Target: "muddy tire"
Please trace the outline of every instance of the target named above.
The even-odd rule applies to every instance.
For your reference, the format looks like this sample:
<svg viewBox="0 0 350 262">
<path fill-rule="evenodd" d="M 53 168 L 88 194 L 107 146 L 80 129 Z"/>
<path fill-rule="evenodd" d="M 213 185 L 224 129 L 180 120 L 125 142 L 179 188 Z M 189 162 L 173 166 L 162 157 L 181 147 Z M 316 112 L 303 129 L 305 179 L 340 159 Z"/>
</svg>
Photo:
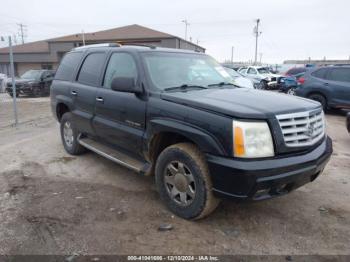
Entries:
<svg viewBox="0 0 350 262">
<path fill-rule="evenodd" d="M 74 155 L 79 155 L 87 151 L 87 149 L 83 147 L 83 146 L 79 144 L 78 139 L 79 133 L 75 127 L 72 114 L 69 111 L 62 116 L 60 123 L 60 130 L 62 142 L 65 149 L 69 154 Z"/>
<path fill-rule="evenodd" d="M 212 185 L 207 164 L 203 153 L 194 145 L 190 143 L 180 143 L 168 147 L 161 153 L 156 162 L 155 175 L 157 189 L 161 198 L 169 209 L 176 215 L 185 219 L 190 219 L 194 220 L 202 218 L 213 212 L 219 203 L 219 199 L 214 196 L 212 190 Z"/>
</svg>

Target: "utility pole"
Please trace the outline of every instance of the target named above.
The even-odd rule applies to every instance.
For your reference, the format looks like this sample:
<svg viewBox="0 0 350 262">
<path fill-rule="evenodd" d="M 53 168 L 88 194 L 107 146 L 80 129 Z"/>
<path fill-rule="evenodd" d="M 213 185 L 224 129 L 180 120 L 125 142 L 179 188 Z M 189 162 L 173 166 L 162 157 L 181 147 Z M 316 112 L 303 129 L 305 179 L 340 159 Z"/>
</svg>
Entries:
<svg viewBox="0 0 350 262">
<path fill-rule="evenodd" d="M 85 46 L 85 34 L 83 29 L 82 31 L 82 36 L 83 46 Z"/>
<path fill-rule="evenodd" d="M 234 46 L 232 46 L 231 51 L 231 64 L 233 64 L 233 58 L 234 50 Z"/>
<path fill-rule="evenodd" d="M 190 25 L 187 20 L 187 19 L 181 21 L 185 24 L 185 39 L 187 42 L 187 34 L 188 26 Z"/>
<path fill-rule="evenodd" d="M 20 23 L 16 25 L 20 26 L 19 27 L 19 35 L 21 39 L 22 44 L 26 43 L 25 42 L 24 40 L 26 36 L 25 33 L 25 31 L 26 25 L 25 25 L 21 23 Z"/>
<path fill-rule="evenodd" d="M 259 30 L 260 19 L 257 19 L 256 21 L 256 25 L 254 29 L 255 39 L 256 37 L 255 50 L 255 55 L 254 64 L 257 64 L 258 47 L 258 37 L 260 36 L 261 32 Z"/>
<path fill-rule="evenodd" d="M 12 83 L 12 87 L 13 103 L 15 122 L 15 126 L 17 126 L 18 122 L 17 112 L 16 95 L 15 75 L 14 68 L 13 50 L 12 45 L 12 41 L 11 36 L 8 36 L 9 47 L 10 65 L 10 72 Z M 2 37 L 1 36 L 1 41 L 5 41 L 6 40 Z"/>
</svg>

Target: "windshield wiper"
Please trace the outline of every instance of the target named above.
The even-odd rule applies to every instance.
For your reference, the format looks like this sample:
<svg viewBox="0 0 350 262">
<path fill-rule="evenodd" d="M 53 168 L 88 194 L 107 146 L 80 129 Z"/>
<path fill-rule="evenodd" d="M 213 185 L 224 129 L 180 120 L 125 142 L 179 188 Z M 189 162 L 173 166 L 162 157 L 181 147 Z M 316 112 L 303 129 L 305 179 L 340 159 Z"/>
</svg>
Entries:
<svg viewBox="0 0 350 262">
<path fill-rule="evenodd" d="M 208 87 L 217 86 L 221 87 L 222 86 L 227 85 L 236 86 L 232 83 L 226 82 L 219 82 L 221 83 L 212 84 L 208 85 Z"/>
<path fill-rule="evenodd" d="M 186 90 L 194 88 L 202 89 L 206 89 L 209 88 L 204 86 L 198 85 L 193 85 L 183 84 L 183 85 L 172 87 L 165 88 L 164 91 L 182 90 Z"/>
</svg>

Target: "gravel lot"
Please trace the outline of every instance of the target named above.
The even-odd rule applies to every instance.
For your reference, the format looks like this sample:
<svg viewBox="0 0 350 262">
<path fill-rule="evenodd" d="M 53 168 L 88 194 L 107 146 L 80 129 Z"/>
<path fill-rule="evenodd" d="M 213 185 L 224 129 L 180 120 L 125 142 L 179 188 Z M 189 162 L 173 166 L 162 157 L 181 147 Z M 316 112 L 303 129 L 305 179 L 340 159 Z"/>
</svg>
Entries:
<svg viewBox="0 0 350 262">
<path fill-rule="evenodd" d="M 10 126 L 13 112 L 11 101 L 1 94 L 0 102 L 0 254 L 152 254 L 286 254 L 290 255 L 303 254 L 350 254 L 350 137 L 345 128 L 343 113 L 337 111 L 327 115 L 327 131 L 334 141 L 334 154 L 323 175 L 313 182 L 286 196 L 268 201 L 253 203 L 222 202 L 216 212 L 206 219 L 196 222 L 189 222 L 173 216 L 161 203 L 155 190 L 153 177 L 142 177 L 93 153 L 88 153 L 79 157 L 73 157 L 65 153 L 60 141 L 58 125 L 51 116 L 48 98 L 21 98 L 19 104 L 19 118 L 21 123 L 17 129 Z M 172 231 L 158 232 L 158 228 L 161 223 L 170 223 L 173 227 Z"/>
</svg>

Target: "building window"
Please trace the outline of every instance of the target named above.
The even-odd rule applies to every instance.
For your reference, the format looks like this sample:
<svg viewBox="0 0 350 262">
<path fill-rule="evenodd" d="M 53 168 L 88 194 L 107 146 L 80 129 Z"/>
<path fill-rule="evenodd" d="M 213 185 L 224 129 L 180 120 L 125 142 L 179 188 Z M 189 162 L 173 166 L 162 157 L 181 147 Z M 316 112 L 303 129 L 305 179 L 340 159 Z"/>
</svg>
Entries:
<svg viewBox="0 0 350 262">
<path fill-rule="evenodd" d="M 53 70 L 53 65 L 49 63 L 43 63 L 45 64 L 41 64 L 41 69 L 49 70 Z"/>
</svg>

